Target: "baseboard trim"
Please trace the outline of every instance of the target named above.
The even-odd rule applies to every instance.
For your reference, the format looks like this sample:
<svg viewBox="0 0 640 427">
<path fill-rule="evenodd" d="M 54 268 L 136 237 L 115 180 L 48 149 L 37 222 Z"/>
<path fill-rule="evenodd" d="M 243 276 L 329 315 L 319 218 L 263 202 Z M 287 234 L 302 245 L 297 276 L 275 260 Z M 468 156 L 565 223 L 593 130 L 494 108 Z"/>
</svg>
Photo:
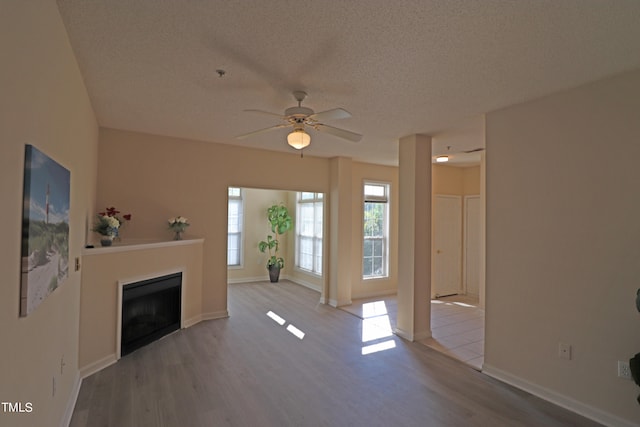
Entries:
<svg viewBox="0 0 640 427">
<path fill-rule="evenodd" d="M 399 328 L 394 329 L 394 334 L 402 338 L 411 342 L 422 340 L 426 339 L 431 337 L 432 335 L 430 330 L 415 333 L 411 333 Z"/>
<path fill-rule="evenodd" d="M 114 353 L 81 368 L 80 371 L 80 377 L 83 379 L 117 362 L 118 358 L 116 354 Z"/>
<path fill-rule="evenodd" d="M 362 299 L 375 298 L 389 296 L 393 295 L 397 295 L 397 291 L 393 289 L 389 289 L 391 290 L 386 290 L 373 292 L 369 292 L 354 294 L 352 294 L 352 299 Z"/>
<path fill-rule="evenodd" d="M 415 341 L 418 341 L 430 338 L 432 337 L 432 334 L 430 330 L 425 331 L 419 332 L 414 334 L 414 337 Z"/>
<path fill-rule="evenodd" d="M 257 282 L 268 281 L 270 276 L 266 275 L 264 276 L 258 276 L 242 278 L 230 279 L 228 277 L 227 282 L 229 284 L 244 283 Z"/>
<path fill-rule="evenodd" d="M 397 328 L 394 330 L 394 334 L 405 340 L 412 342 L 414 341 L 414 337 L 412 333 L 405 331 L 399 328 Z"/>
<path fill-rule="evenodd" d="M 203 315 L 199 314 L 191 318 L 183 320 L 182 329 L 188 328 L 202 321 L 202 316 Z"/>
<path fill-rule="evenodd" d="M 63 418 L 60 425 L 62 427 L 68 427 L 71 421 L 75 407 L 79 393 L 81 387 L 82 379 L 79 371 L 76 371 L 76 374 L 73 387 L 70 394 L 65 411 Z"/>
<path fill-rule="evenodd" d="M 229 317 L 229 314 L 227 310 L 221 310 L 223 311 L 219 311 L 204 313 L 202 313 L 201 318 L 201 320 L 213 320 L 225 318 Z"/>
<path fill-rule="evenodd" d="M 482 368 L 482 373 L 503 382 L 525 391 L 533 395 L 578 414 L 597 422 L 608 426 L 631 427 L 637 426 L 637 424 L 580 402 L 569 397 L 533 383 L 495 367 L 485 363 Z"/>
<path fill-rule="evenodd" d="M 335 299 L 329 299 L 329 305 L 335 308 L 338 308 L 343 306 L 347 306 L 352 304 L 352 301 L 350 300 L 339 301 Z"/>
<path fill-rule="evenodd" d="M 317 292 L 321 293 L 321 286 L 296 278 L 289 278 L 288 280 L 294 283 L 299 285 Z"/>
</svg>

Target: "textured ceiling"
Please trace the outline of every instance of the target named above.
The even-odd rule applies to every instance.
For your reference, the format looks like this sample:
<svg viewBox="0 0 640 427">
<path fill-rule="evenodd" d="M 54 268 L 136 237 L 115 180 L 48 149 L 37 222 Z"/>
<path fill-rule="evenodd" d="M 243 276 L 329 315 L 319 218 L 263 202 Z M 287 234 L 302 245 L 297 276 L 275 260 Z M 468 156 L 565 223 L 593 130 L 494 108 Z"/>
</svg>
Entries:
<svg viewBox="0 0 640 427">
<path fill-rule="evenodd" d="M 354 117 L 325 123 L 364 134 L 362 142 L 352 143 L 314 131 L 307 155 L 331 157 L 340 155 L 374 163 L 397 164 L 398 138 L 413 134 L 437 134 L 450 129 L 481 127 L 480 114 L 625 71 L 640 68 L 640 0 L 482 0 L 361 0 L 287 1 L 137 0 L 57 0 L 100 126 L 274 150 L 294 151 L 286 145 L 286 128 L 238 141 L 235 136 L 280 123 L 277 118 L 242 111 L 251 108 L 279 113 L 296 104 L 291 91 L 304 89 L 309 95 L 302 105 L 320 111 L 342 106 Z M 471 149 L 484 142 L 460 137 L 449 152 Z M 220 79 L 215 69 L 224 69 L 227 73 Z"/>
</svg>

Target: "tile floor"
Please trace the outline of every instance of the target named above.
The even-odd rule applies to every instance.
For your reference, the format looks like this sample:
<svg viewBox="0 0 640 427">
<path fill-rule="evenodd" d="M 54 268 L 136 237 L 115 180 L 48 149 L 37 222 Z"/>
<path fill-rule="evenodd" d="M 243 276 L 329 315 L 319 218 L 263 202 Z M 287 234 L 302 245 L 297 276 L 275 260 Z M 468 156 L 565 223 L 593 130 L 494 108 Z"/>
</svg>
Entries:
<svg viewBox="0 0 640 427">
<path fill-rule="evenodd" d="M 432 337 L 421 341 L 421 343 L 451 356 L 468 364 L 481 371 L 484 359 L 484 310 L 478 307 L 478 299 L 463 295 L 455 295 L 438 299 L 431 301 L 432 322 L 431 320 Z"/>
<path fill-rule="evenodd" d="M 466 363 L 480 371 L 484 360 L 484 310 L 478 307 L 478 300 L 464 295 L 455 295 L 431 301 L 432 322 L 431 320 L 432 337 L 418 342 Z M 384 301 L 391 325 L 396 325 L 397 304 L 395 295 L 376 298 L 354 300 L 352 305 L 340 308 L 363 319 L 368 318 L 367 311 L 378 301 Z"/>
</svg>

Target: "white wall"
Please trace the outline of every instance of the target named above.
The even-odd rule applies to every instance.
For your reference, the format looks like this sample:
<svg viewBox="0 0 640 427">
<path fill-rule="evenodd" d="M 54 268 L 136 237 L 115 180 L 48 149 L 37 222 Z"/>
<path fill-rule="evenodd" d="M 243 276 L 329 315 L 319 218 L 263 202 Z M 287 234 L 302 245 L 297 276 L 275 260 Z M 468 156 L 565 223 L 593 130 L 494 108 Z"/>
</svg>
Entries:
<svg viewBox="0 0 640 427">
<path fill-rule="evenodd" d="M 32 144 L 70 171 L 71 187 L 69 252 L 71 264 L 80 254 L 86 238 L 87 223 L 92 215 L 95 198 L 97 148 L 97 123 L 55 2 L 51 0 L 2 0 L 0 16 L 0 51 L 3 55 L 0 70 L 0 190 L 3 202 L 0 216 L 3 232 L 0 242 L 0 350 L 0 402 L 31 402 L 33 410 L 29 413 L 7 413 L 0 409 L 0 426 L 58 426 L 70 413 L 79 382 L 78 349 L 80 274 L 71 267 L 68 279 L 51 294 L 27 317 L 19 318 L 20 260 L 24 152 L 25 144 Z M 65 362 L 61 371 L 61 358 Z"/>
<path fill-rule="evenodd" d="M 485 371 L 612 425 L 639 425 L 640 407 L 635 399 L 640 390 L 633 382 L 617 378 L 617 360 L 627 360 L 640 350 L 640 317 L 633 300 L 640 283 L 640 77 L 638 71 L 487 114 L 487 281 Z M 558 358 L 559 342 L 572 344 L 572 361 Z"/>
</svg>

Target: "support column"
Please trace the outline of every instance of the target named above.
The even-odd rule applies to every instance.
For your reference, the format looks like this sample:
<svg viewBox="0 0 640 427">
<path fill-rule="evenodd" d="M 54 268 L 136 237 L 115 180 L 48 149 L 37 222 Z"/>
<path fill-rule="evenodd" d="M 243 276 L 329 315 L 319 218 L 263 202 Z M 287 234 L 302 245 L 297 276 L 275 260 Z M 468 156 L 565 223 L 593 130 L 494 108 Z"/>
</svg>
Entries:
<svg viewBox="0 0 640 427">
<path fill-rule="evenodd" d="M 485 308 L 486 293 L 486 161 L 485 152 L 481 152 L 480 181 L 480 222 L 481 226 L 480 231 L 480 256 L 479 263 L 480 267 L 479 276 L 479 307 L 483 309 Z"/>
<path fill-rule="evenodd" d="M 331 305 L 335 307 L 352 304 L 351 297 L 352 242 L 351 238 L 352 234 L 352 162 L 350 158 L 339 157 L 331 159 L 330 164 L 331 171 L 330 176 L 330 213 L 329 224 L 330 228 L 329 292 L 325 299 Z"/>
<path fill-rule="evenodd" d="M 413 341 L 431 337 L 430 322 L 431 268 L 431 219 L 432 173 L 431 155 L 432 151 L 431 137 L 423 135 L 412 135 L 400 139 L 399 150 L 399 209 L 400 219 L 399 223 L 398 278 L 398 291 L 397 296 L 398 310 L 396 334 L 405 339 Z"/>
</svg>

